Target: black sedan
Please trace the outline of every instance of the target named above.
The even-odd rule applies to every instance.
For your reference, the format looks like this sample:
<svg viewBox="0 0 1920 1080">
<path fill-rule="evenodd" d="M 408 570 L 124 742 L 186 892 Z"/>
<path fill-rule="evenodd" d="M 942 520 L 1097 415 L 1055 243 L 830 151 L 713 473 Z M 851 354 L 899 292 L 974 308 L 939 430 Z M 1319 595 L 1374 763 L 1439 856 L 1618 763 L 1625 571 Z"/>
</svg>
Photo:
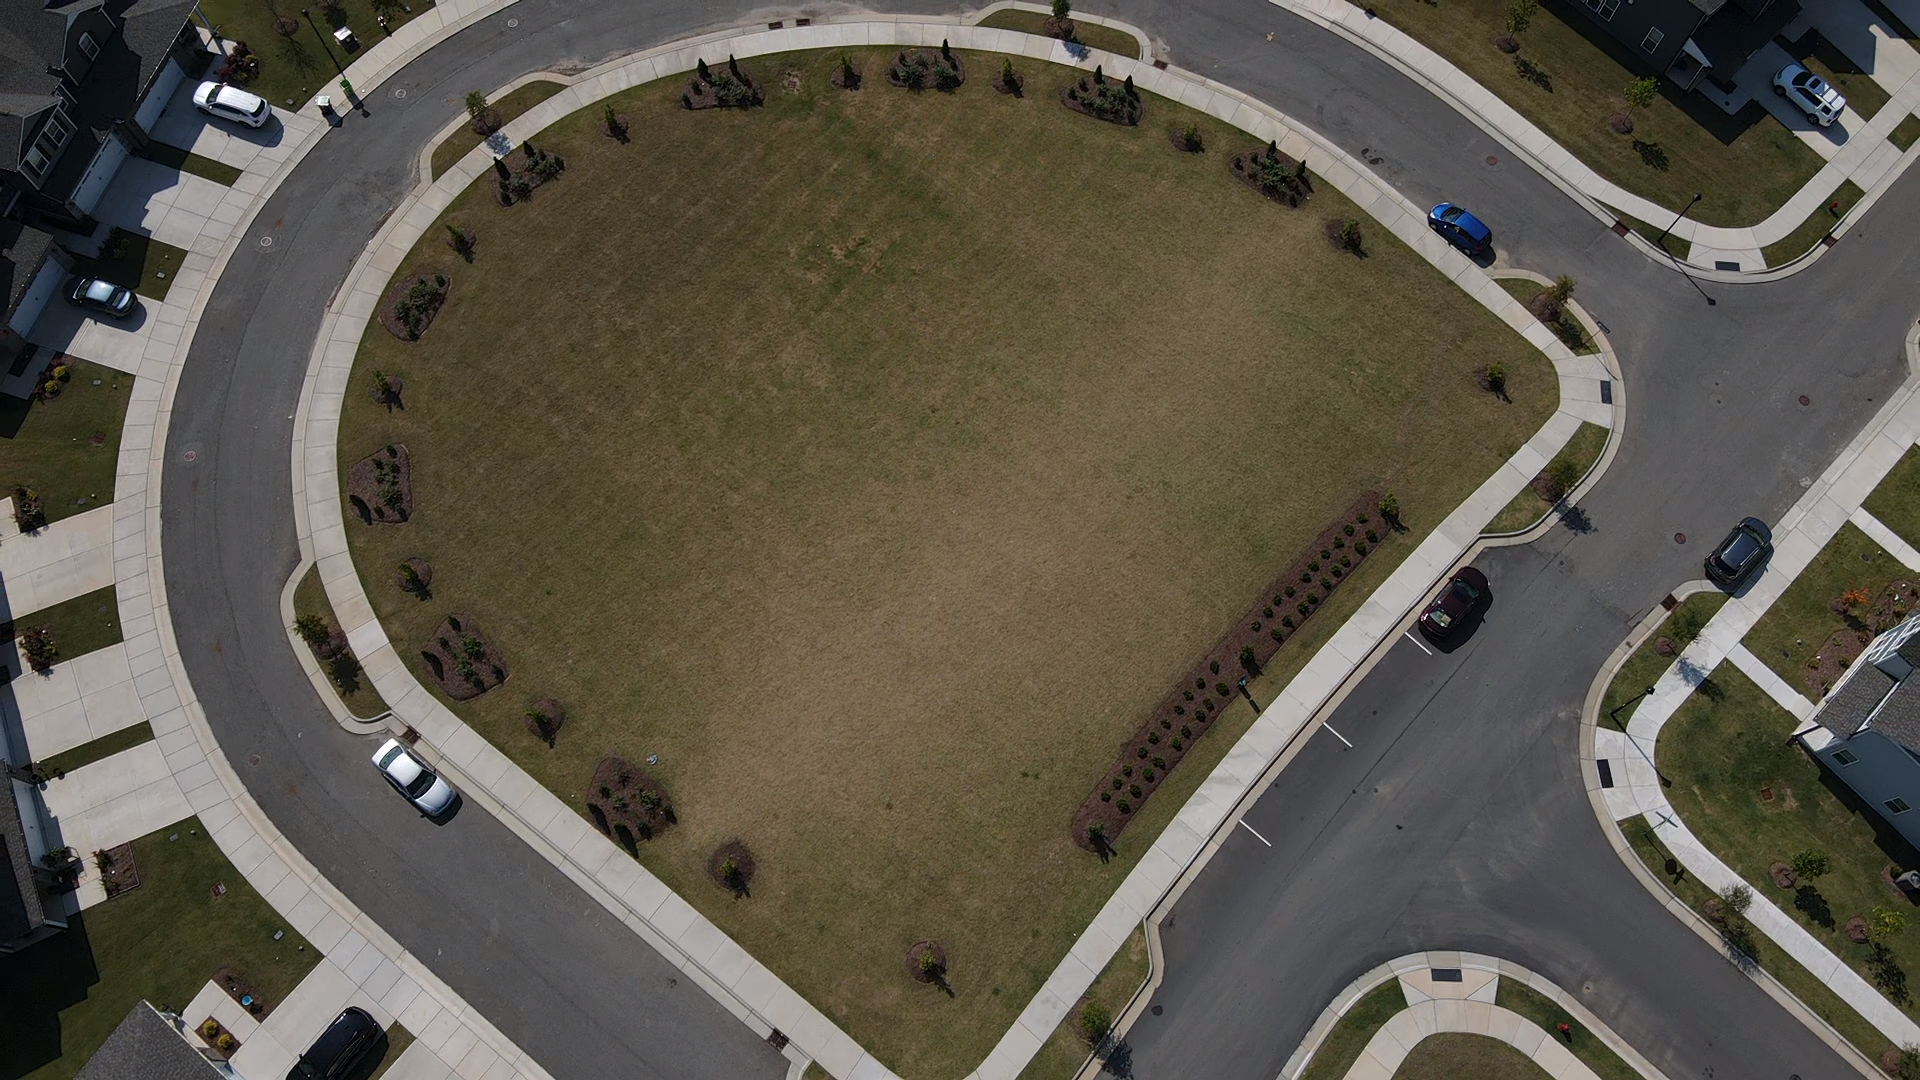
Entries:
<svg viewBox="0 0 1920 1080">
<path fill-rule="evenodd" d="M 340 1080 L 350 1074 L 384 1038 L 384 1032 L 366 1011 L 350 1006 L 342 1012 L 316 1040 L 308 1050 L 298 1057 L 286 1080 Z"/>
<path fill-rule="evenodd" d="M 1704 566 L 1707 577 L 1716 584 L 1729 591 L 1737 590 L 1750 574 L 1761 565 L 1772 552 L 1770 528 L 1758 519 L 1750 517 L 1740 522 L 1705 559 Z"/>
<path fill-rule="evenodd" d="M 65 291 L 66 297 L 70 303 L 100 311 L 117 318 L 128 316 L 134 306 L 134 294 L 132 290 L 97 278 L 74 277 L 69 279 Z"/>
<path fill-rule="evenodd" d="M 1458 570 L 1418 619 L 1418 625 L 1424 634 L 1435 639 L 1445 639 L 1489 596 L 1488 581 L 1482 572 L 1470 566 Z"/>
</svg>

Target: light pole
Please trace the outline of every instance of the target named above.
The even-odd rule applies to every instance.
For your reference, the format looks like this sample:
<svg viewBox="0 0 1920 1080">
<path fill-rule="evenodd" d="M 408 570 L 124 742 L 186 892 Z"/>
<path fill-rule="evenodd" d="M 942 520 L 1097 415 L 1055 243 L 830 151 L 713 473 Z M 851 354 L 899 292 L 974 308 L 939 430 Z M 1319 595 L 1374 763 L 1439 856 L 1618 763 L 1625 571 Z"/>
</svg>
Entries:
<svg viewBox="0 0 1920 1080">
<path fill-rule="evenodd" d="M 1650 686 L 1609 711 L 1609 717 L 1619 727 L 1618 716 L 1620 711 L 1632 705 L 1645 697 L 1653 695 L 1655 687 Z"/>
<path fill-rule="evenodd" d="M 1660 235 L 1655 244 L 1665 252 L 1664 241 L 1671 231 L 1691 208 L 1695 204 L 1703 198 L 1703 193 L 1697 191 L 1684 209 L 1675 217 L 1673 221 Z"/>
<path fill-rule="evenodd" d="M 334 63 L 339 74 L 344 76 L 344 70 L 332 53 L 330 47 L 325 44 L 327 35 L 320 34 L 308 8 L 303 7 L 301 11 L 315 35 L 320 39 L 330 61 Z"/>
</svg>

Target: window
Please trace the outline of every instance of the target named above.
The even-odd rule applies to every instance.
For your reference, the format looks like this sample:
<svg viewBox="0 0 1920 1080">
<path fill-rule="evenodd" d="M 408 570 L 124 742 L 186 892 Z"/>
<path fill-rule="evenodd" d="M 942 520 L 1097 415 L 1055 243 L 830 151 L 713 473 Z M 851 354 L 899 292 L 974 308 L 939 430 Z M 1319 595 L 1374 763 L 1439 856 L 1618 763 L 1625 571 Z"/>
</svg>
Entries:
<svg viewBox="0 0 1920 1080">
<path fill-rule="evenodd" d="M 22 160 L 23 167 L 36 182 L 43 178 L 75 130 L 75 126 L 66 116 L 63 109 L 57 105 L 50 114 L 39 135 Z"/>
<path fill-rule="evenodd" d="M 1649 29 L 1642 43 L 1643 50 L 1652 53 L 1658 49 L 1664 38 L 1664 33 L 1658 27 Z"/>
<path fill-rule="evenodd" d="M 1857 755 L 1847 749 L 1842 748 L 1835 751 L 1833 755 L 1833 760 L 1840 765 L 1844 766 L 1854 764 L 1857 760 Z"/>
<path fill-rule="evenodd" d="M 1903 799 L 1897 797 L 1885 801 L 1885 805 L 1890 812 L 1897 815 L 1906 812 L 1912 807 Z"/>
<path fill-rule="evenodd" d="M 86 56 L 89 61 L 96 59 L 99 53 L 99 48 L 92 36 L 88 33 L 82 32 L 78 40 L 78 46 L 81 52 Z"/>
<path fill-rule="evenodd" d="M 1597 14 L 1604 21 L 1611 21 L 1618 9 L 1620 0 L 1583 0 L 1586 6 Z"/>
</svg>

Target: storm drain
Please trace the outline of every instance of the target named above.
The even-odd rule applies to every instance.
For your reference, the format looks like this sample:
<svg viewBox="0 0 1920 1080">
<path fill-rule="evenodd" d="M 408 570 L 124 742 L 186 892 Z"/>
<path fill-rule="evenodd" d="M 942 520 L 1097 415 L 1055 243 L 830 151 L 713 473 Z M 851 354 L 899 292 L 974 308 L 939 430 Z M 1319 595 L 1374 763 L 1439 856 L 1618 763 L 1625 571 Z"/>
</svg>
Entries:
<svg viewBox="0 0 1920 1080">
<path fill-rule="evenodd" d="M 1430 972 L 1432 981 L 1439 982 L 1463 982 L 1463 973 L 1461 968 L 1431 968 Z"/>
<path fill-rule="evenodd" d="M 1598 774 L 1602 788 L 1611 788 L 1614 784 L 1609 761 L 1605 759 L 1597 759 L 1596 764 Z"/>
</svg>

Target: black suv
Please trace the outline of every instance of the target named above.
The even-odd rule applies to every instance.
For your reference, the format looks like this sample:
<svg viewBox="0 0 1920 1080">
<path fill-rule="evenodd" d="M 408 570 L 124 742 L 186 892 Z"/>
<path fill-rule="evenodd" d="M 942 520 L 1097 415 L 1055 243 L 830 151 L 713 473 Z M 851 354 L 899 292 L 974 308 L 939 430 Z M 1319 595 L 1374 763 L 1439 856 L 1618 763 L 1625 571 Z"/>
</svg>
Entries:
<svg viewBox="0 0 1920 1080">
<path fill-rule="evenodd" d="M 1704 561 L 1705 571 L 1709 579 L 1729 591 L 1737 590 L 1747 577 L 1765 561 L 1772 551 L 1771 534 L 1767 525 L 1755 518 L 1749 517 L 1740 522 Z"/>
<path fill-rule="evenodd" d="M 338 1016 L 305 1053 L 298 1058 L 286 1080 L 339 1080 L 349 1074 L 379 1042 L 384 1033 L 368 1013 L 357 1007 L 349 1007 Z"/>
</svg>

